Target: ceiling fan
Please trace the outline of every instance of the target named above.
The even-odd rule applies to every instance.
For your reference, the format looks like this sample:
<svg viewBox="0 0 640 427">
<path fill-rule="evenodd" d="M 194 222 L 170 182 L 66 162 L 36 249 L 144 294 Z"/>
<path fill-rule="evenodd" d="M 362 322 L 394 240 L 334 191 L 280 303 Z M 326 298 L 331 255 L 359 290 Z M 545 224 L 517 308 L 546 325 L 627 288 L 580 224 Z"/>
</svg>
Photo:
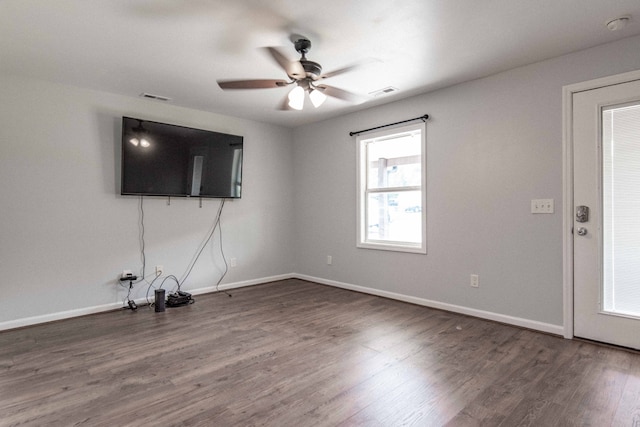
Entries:
<svg viewBox="0 0 640 427">
<path fill-rule="evenodd" d="M 286 110 L 291 109 L 302 110 L 306 93 L 308 93 L 312 104 L 317 108 L 325 101 L 327 96 L 333 97 L 351 102 L 364 101 L 363 97 L 354 93 L 341 89 L 323 84 L 316 84 L 320 81 L 352 70 L 359 67 L 359 64 L 348 66 L 323 74 L 321 65 L 316 62 L 308 60 L 306 56 L 311 47 L 311 42 L 304 37 L 294 42 L 294 47 L 301 56 L 299 61 L 292 61 L 278 49 L 274 47 L 265 48 L 271 56 L 286 73 L 290 80 L 274 79 L 242 80 L 217 80 L 219 87 L 224 90 L 245 89 L 261 89 L 283 87 L 295 84 L 294 89 L 290 91 L 280 108 Z"/>
</svg>

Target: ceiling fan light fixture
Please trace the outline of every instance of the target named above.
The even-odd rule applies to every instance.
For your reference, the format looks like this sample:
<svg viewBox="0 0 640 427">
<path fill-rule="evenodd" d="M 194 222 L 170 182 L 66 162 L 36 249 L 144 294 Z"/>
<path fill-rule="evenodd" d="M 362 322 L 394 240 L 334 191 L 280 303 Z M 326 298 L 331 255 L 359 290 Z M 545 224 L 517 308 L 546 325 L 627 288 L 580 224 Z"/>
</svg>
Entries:
<svg viewBox="0 0 640 427">
<path fill-rule="evenodd" d="M 315 108 L 319 107 L 324 103 L 326 99 L 326 95 L 321 91 L 318 89 L 312 89 L 309 94 L 309 97 L 311 101 Z"/>
<path fill-rule="evenodd" d="M 326 101 L 326 97 L 332 97 L 355 103 L 365 102 L 365 98 L 358 95 L 342 89 L 322 84 L 318 87 L 315 83 L 359 68 L 362 64 L 354 64 L 322 74 L 323 68 L 319 63 L 307 59 L 306 55 L 311 47 L 311 42 L 307 39 L 296 36 L 296 40 L 291 39 L 297 52 L 302 56 L 296 61 L 292 61 L 287 54 L 274 47 L 264 47 L 273 60 L 288 75 L 288 80 L 261 79 L 241 80 L 217 80 L 218 86 L 223 90 L 260 89 L 278 88 L 292 85 L 292 90 L 287 94 L 287 98 L 282 99 L 279 104 L 278 109 L 283 110 L 303 110 L 307 91 L 311 102 L 315 108 L 319 108 Z"/>
<path fill-rule="evenodd" d="M 289 101 L 288 105 L 293 109 L 298 110 L 302 110 L 304 102 L 304 90 L 301 86 L 297 86 L 289 93 L 288 97 Z"/>
</svg>

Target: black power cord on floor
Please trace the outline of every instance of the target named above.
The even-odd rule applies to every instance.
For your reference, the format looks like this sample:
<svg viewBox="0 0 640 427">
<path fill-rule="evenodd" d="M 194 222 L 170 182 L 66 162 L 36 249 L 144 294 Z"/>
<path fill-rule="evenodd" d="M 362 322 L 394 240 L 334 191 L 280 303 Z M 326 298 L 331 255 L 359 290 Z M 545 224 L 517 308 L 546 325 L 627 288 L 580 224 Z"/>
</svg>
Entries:
<svg viewBox="0 0 640 427">
<path fill-rule="evenodd" d="M 178 280 L 174 275 L 166 276 L 158 288 L 162 288 L 166 279 L 174 280 L 177 286 L 176 296 L 181 293 L 181 286 L 186 282 L 199 258 L 215 234 L 216 229 L 219 229 L 220 241 L 220 251 L 224 265 L 224 270 L 215 287 L 216 292 L 220 292 L 219 286 L 222 281 L 228 272 L 228 264 L 224 253 L 222 241 L 222 236 L 221 217 L 226 199 L 222 199 L 217 211 L 213 224 L 188 267 L 182 280 Z M 143 196 L 140 196 L 139 209 L 140 218 L 139 220 L 140 232 L 139 236 L 140 244 L 140 252 L 142 264 L 142 274 L 140 278 L 133 276 L 133 280 L 126 278 L 121 279 L 121 282 L 129 279 L 128 293 L 122 304 L 127 304 L 122 308 L 128 308 L 135 310 L 138 308 L 135 302 L 130 298 L 133 287 L 133 285 L 146 280 L 145 274 L 146 268 L 145 237 L 145 227 L 144 223 L 145 215 L 143 201 Z M 156 303 L 149 300 L 149 294 L 152 288 L 155 289 L 154 284 L 160 276 L 154 273 L 154 278 L 148 285 L 145 297 L 148 307 L 153 307 Z M 227 296 L 232 297 L 229 292 L 222 290 Z M 190 304 L 194 300 L 190 297 Z"/>
<path fill-rule="evenodd" d="M 126 276 L 120 278 L 120 281 L 129 281 L 128 290 L 128 292 L 125 300 L 128 306 L 129 307 L 122 307 L 124 308 L 128 308 L 132 310 L 137 310 L 137 306 L 135 302 L 130 298 L 131 292 L 133 288 L 133 283 L 136 279 L 137 281 L 137 276 Z"/>
</svg>

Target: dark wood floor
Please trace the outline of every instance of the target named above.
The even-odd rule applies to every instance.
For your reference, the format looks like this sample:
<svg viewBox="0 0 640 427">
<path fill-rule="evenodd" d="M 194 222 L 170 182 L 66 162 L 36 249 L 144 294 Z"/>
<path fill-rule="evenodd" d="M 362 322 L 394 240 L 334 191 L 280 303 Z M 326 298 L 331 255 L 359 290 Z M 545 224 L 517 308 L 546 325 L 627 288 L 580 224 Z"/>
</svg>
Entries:
<svg viewBox="0 0 640 427">
<path fill-rule="evenodd" d="M 222 293 L 197 296 L 195 304 L 158 313 L 151 309 L 111 312 L 0 333 L 0 426 L 48 426 L 160 426 L 183 425 L 224 426 L 395 426 L 406 425 L 429 426 L 523 426 L 640 426 L 640 354 L 552 336 L 469 317 L 292 279 L 233 291 L 232 299 Z"/>
</svg>

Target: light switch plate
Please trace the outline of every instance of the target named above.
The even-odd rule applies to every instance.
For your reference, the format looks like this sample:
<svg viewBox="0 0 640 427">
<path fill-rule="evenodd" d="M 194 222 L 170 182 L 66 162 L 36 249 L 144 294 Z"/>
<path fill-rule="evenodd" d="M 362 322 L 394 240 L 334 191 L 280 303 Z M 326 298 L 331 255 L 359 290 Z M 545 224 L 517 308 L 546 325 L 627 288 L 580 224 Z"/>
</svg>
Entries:
<svg viewBox="0 0 640 427">
<path fill-rule="evenodd" d="M 550 214 L 554 213 L 554 199 L 531 199 L 531 213 L 538 214 Z"/>
</svg>

